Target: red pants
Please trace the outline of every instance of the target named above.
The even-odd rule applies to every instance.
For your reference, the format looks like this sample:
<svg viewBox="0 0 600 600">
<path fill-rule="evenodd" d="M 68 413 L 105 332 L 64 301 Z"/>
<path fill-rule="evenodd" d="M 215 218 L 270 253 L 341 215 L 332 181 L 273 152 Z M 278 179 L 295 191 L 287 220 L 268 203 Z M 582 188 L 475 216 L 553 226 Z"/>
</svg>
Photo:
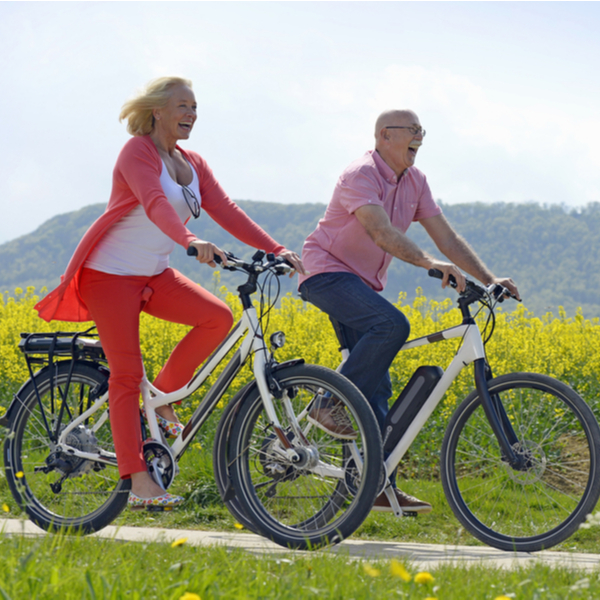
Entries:
<svg viewBox="0 0 600 600">
<path fill-rule="evenodd" d="M 80 293 L 94 320 L 110 367 L 109 392 L 110 419 L 120 476 L 126 479 L 133 473 L 147 470 L 142 453 L 142 440 L 139 413 L 140 384 L 143 376 L 143 367 L 139 336 L 139 316 L 142 311 L 167 321 L 193 326 L 176 347 L 153 383 L 160 391 L 171 392 L 183 387 L 191 378 L 197 367 L 206 359 L 225 337 L 233 324 L 232 313 L 226 304 L 175 270 L 169 269 L 154 277 L 113 275 L 89 269 L 83 269 L 80 282 Z"/>
</svg>

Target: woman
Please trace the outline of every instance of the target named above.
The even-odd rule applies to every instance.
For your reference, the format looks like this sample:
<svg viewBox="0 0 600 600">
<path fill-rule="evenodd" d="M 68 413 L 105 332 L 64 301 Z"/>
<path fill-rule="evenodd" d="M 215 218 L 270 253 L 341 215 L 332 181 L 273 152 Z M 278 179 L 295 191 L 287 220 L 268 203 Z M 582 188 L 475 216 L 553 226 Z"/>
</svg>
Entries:
<svg viewBox="0 0 600 600">
<path fill-rule="evenodd" d="M 231 311 L 223 302 L 168 266 L 168 256 L 176 244 L 198 249 L 197 261 L 215 267 L 214 256 L 218 255 L 226 263 L 224 252 L 210 242 L 199 239 L 184 226 L 191 216 L 199 217 L 201 207 L 219 224 L 243 242 L 286 258 L 300 272 L 304 272 L 299 256 L 277 244 L 226 195 L 204 160 L 197 154 L 179 147 L 176 141 L 189 138 L 196 119 L 196 103 L 190 80 L 167 76 L 150 82 L 145 90 L 123 106 L 119 120 L 126 120 L 132 137 L 121 150 L 113 174 L 112 192 L 105 212 L 88 230 L 77 247 L 59 286 L 35 306 L 44 320 L 95 321 L 111 370 L 109 382 L 110 417 L 120 476 L 133 480 L 128 504 L 133 508 L 178 505 L 184 498 L 165 493 L 149 475 L 142 453 L 142 440 L 139 416 L 139 386 L 144 373 L 139 340 L 139 315 L 141 311 L 162 319 L 192 326 L 191 330 L 177 346 L 155 380 L 153 385 L 165 392 L 175 391 L 187 383 L 196 369 L 226 336 L 233 323 Z M 160 426 L 169 435 L 177 434 L 182 428 L 172 406 L 157 408 Z"/>
</svg>

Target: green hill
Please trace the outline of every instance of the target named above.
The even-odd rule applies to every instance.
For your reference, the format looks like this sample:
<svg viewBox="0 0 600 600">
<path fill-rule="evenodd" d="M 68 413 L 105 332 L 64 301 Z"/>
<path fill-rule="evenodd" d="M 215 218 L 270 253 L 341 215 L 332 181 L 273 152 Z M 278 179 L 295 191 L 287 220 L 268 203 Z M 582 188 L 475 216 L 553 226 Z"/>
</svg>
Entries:
<svg viewBox="0 0 600 600">
<path fill-rule="evenodd" d="M 527 307 L 540 315 L 563 306 L 570 316 L 581 306 L 586 317 L 600 317 L 600 203 L 594 203 L 578 210 L 568 210 L 562 207 L 531 204 L 478 204 L 446 205 L 442 204 L 444 212 L 457 231 L 461 233 L 496 274 L 511 276 L 518 284 Z M 50 289 L 58 283 L 72 253 L 86 229 L 103 211 L 105 205 L 97 204 L 49 220 L 32 233 L 0 245 L 0 290 L 12 293 L 16 287 L 34 286 L 38 291 L 43 285 Z M 300 251 L 305 238 L 315 227 L 325 208 L 323 204 L 282 204 L 239 200 L 239 205 L 258 223 L 277 240 L 289 248 Z M 440 290 L 439 282 L 429 279 L 423 270 L 399 261 L 392 261 L 385 296 L 395 301 L 400 291 L 407 291 L 410 300 L 414 297 L 416 287 L 422 287 L 426 296 L 440 299 L 454 293 Z M 241 257 L 249 257 L 253 252 L 225 232 L 203 213 L 202 217 L 188 226 L 201 238 L 209 240 Z M 183 249 L 177 248 L 171 258 L 171 265 L 210 289 L 213 285 L 213 270 L 187 257 Z M 415 223 L 409 231 L 410 237 L 427 250 L 438 254 L 421 227 Z M 221 271 L 221 282 L 233 290 L 239 279 L 239 275 Z M 284 292 L 295 290 L 295 281 L 284 280 L 282 284 Z"/>
</svg>

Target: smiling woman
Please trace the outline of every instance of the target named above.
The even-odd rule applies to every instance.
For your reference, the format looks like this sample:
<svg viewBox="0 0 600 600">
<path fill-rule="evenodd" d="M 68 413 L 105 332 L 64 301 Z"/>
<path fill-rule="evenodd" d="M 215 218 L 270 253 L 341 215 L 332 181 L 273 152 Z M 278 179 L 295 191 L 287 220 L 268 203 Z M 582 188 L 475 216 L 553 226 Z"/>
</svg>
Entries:
<svg viewBox="0 0 600 600">
<path fill-rule="evenodd" d="M 124 105 L 120 116 L 133 136 L 122 149 L 113 172 L 113 188 L 105 213 L 90 227 L 76 249 L 60 285 L 35 306 L 44 320 L 95 321 L 111 371 L 109 386 L 110 419 L 120 475 L 132 480 L 130 501 L 131 508 L 173 507 L 184 499 L 164 492 L 150 476 L 143 454 L 140 422 L 139 387 L 144 373 L 139 341 L 139 314 L 144 312 L 159 318 L 193 327 L 176 347 L 153 383 L 159 390 L 170 392 L 182 388 L 191 378 L 195 370 L 223 340 L 232 325 L 232 314 L 226 304 L 169 266 L 169 256 L 176 244 L 197 250 L 197 261 L 214 267 L 216 254 L 227 264 L 225 253 L 213 243 L 196 238 L 185 226 L 189 219 L 200 215 L 200 207 L 222 227 L 246 244 L 284 257 L 299 271 L 304 272 L 299 256 L 276 242 L 244 213 L 225 193 L 202 157 L 179 147 L 177 141 L 189 138 L 196 119 L 196 102 L 190 81 L 177 77 L 165 77 L 150 82 L 145 90 Z M 181 431 L 182 427 L 172 406 L 158 408 L 160 426 L 168 436 Z"/>
</svg>

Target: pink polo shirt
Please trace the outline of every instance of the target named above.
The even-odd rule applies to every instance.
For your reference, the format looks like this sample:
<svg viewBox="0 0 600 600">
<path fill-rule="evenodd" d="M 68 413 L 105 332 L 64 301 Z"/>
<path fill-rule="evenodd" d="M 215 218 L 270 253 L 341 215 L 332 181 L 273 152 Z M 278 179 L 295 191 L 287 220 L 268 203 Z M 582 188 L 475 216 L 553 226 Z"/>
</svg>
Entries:
<svg viewBox="0 0 600 600">
<path fill-rule="evenodd" d="M 375 291 L 383 290 L 387 281 L 387 270 L 393 257 L 377 246 L 354 214 L 359 207 L 369 204 L 383 206 L 393 226 L 405 233 L 412 222 L 437 215 L 443 212 L 434 200 L 424 174 L 415 167 L 408 168 L 399 179 L 375 150 L 367 152 L 364 156 L 350 164 L 340 177 L 324 216 L 319 222 L 315 231 L 308 236 L 302 249 L 302 260 L 309 275 L 300 275 L 299 284 L 314 275 L 329 272 L 347 272 L 356 274 Z"/>
</svg>

